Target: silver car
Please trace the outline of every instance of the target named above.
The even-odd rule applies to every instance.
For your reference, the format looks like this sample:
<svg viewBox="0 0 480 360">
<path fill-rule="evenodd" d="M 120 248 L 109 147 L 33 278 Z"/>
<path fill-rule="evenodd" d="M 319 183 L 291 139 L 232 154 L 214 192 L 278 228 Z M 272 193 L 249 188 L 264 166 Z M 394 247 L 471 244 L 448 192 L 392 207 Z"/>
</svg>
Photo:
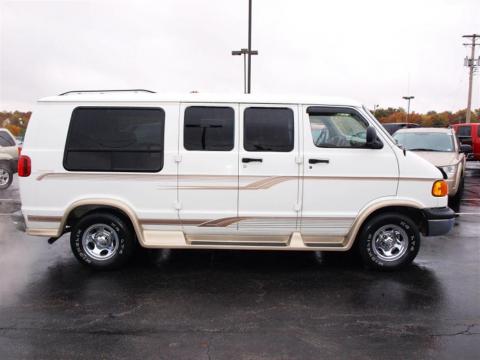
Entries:
<svg viewBox="0 0 480 360">
<path fill-rule="evenodd" d="M 449 190 L 449 204 L 454 210 L 458 210 L 459 204 L 464 188 L 464 173 L 466 161 L 466 156 L 471 150 L 470 145 L 461 145 L 453 129 L 448 128 L 412 128 L 398 130 L 393 136 L 404 149 L 414 152 L 427 160 L 440 169 L 447 178 L 447 182 Z"/>
</svg>

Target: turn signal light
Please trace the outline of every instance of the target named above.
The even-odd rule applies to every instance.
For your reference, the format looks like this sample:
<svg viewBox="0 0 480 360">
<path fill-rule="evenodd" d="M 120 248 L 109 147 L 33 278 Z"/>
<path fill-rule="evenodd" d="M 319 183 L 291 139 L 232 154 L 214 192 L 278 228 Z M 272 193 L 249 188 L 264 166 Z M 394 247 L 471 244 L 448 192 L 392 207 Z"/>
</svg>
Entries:
<svg viewBox="0 0 480 360">
<path fill-rule="evenodd" d="M 432 195 L 436 197 L 442 197 L 448 195 L 448 186 L 445 180 L 438 180 L 434 182 L 432 189 Z"/>
<path fill-rule="evenodd" d="M 27 156 L 23 155 L 19 157 L 18 164 L 18 176 L 21 177 L 26 177 L 30 176 L 31 172 L 31 159 Z"/>
</svg>

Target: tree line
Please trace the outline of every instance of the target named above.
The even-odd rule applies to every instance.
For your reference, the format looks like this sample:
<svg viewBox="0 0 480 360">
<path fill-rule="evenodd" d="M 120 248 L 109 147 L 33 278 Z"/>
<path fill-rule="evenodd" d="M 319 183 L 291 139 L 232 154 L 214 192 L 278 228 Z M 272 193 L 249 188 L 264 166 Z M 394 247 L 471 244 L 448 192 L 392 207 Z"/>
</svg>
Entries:
<svg viewBox="0 0 480 360">
<path fill-rule="evenodd" d="M 420 126 L 427 127 L 447 127 L 450 125 L 465 122 L 466 116 L 466 108 L 455 112 L 447 111 L 442 112 L 430 111 L 424 114 L 417 113 L 413 112 L 408 115 L 408 122 L 419 124 Z M 378 108 L 372 112 L 377 119 L 382 123 L 389 123 L 406 122 L 407 116 L 405 109 L 401 108 L 390 108 Z M 480 122 L 480 108 L 472 111 L 471 122 Z"/>
<path fill-rule="evenodd" d="M 15 137 L 23 139 L 27 127 L 31 116 L 32 112 L 24 112 L 18 111 L 8 112 L 0 112 L 0 127 L 7 128 Z"/>
</svg>

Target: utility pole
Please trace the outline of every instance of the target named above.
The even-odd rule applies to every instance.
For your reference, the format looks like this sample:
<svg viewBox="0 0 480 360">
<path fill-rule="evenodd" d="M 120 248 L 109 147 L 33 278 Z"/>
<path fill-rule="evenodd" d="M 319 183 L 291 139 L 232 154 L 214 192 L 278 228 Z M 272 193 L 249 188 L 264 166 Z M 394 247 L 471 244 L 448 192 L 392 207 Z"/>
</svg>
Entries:
<svg viewBox="0 0 480 360">
<path fill-rule="evenodd" d="M 409 121 L 410 109 L 410 104 L 411 100 L 415 98 L 414 96 L 403 96 L 403 100 L 404 99 L 408 101 L 407 114 L 406 121 L 407 125 Z"/>
<path fill-rule="evenodd" d="M 471 123 L 471 107 L 472 101 L 473 83 L 473 79 L 475 68 L 480 65 L 480 58 L 475 60 L 475 47 L 480 44 L 480 43 L 477 43 L 477 39 L 480 39 L 480 34 L 473 34 L 471 35 L 464 35 L 463 38 L 471 39 L 471 43 L 464 43 L 463 46 L 471 46 L 471 56 L 469 59 L 468 55 L 465 59 L 465 66 L 469 66 L 469 82 L 468 95 L 467 106 L 466 119 L 466 123 Z"/>
<path fill-rule="evenodd" d="M 243 55 L 244 71 L 244 93 L 247 94 L 247 60 L 246 58 L 248 53 L 248 49 L 244 48 L 241 49 L 232 51 L 232 55 L 236 56 Z M 252 50 L 251 53 L 251 55 L 258 55 L 258 51 L 254 50 Z"/>
</svg>

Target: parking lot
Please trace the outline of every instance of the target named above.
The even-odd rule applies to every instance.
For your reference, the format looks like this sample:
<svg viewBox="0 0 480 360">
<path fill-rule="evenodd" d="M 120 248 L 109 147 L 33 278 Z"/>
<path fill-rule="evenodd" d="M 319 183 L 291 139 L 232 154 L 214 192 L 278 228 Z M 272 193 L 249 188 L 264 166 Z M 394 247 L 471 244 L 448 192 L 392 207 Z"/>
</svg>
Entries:
<svg viewBox="0 0 480 360">
<path fill-rule="evenodd" d="M 448 236 L 425 239 L 416 261 L 407 270 L 391 273 L 365 271 L 349 254 L 327 254 L 272 252 L 200 251 L 152 251 L 139 253 L 133 264 L 124 270 L 113 272 L 95 272 L 81 266 L 71 254 L 67 235 L 51 246 L 42 238 L 30 237 L 16 230 L 10 216 L 19 210 L 17 178 L 11 188 L 0 193 L 0 359 L 29 358 L 89 358 L 236 359 L 406 359 L 421 358 L 444 359 L 478 359 L 480 330 L 480 166 L 468 169 L 465 193 L 456 227 Z"/>
</svg>

